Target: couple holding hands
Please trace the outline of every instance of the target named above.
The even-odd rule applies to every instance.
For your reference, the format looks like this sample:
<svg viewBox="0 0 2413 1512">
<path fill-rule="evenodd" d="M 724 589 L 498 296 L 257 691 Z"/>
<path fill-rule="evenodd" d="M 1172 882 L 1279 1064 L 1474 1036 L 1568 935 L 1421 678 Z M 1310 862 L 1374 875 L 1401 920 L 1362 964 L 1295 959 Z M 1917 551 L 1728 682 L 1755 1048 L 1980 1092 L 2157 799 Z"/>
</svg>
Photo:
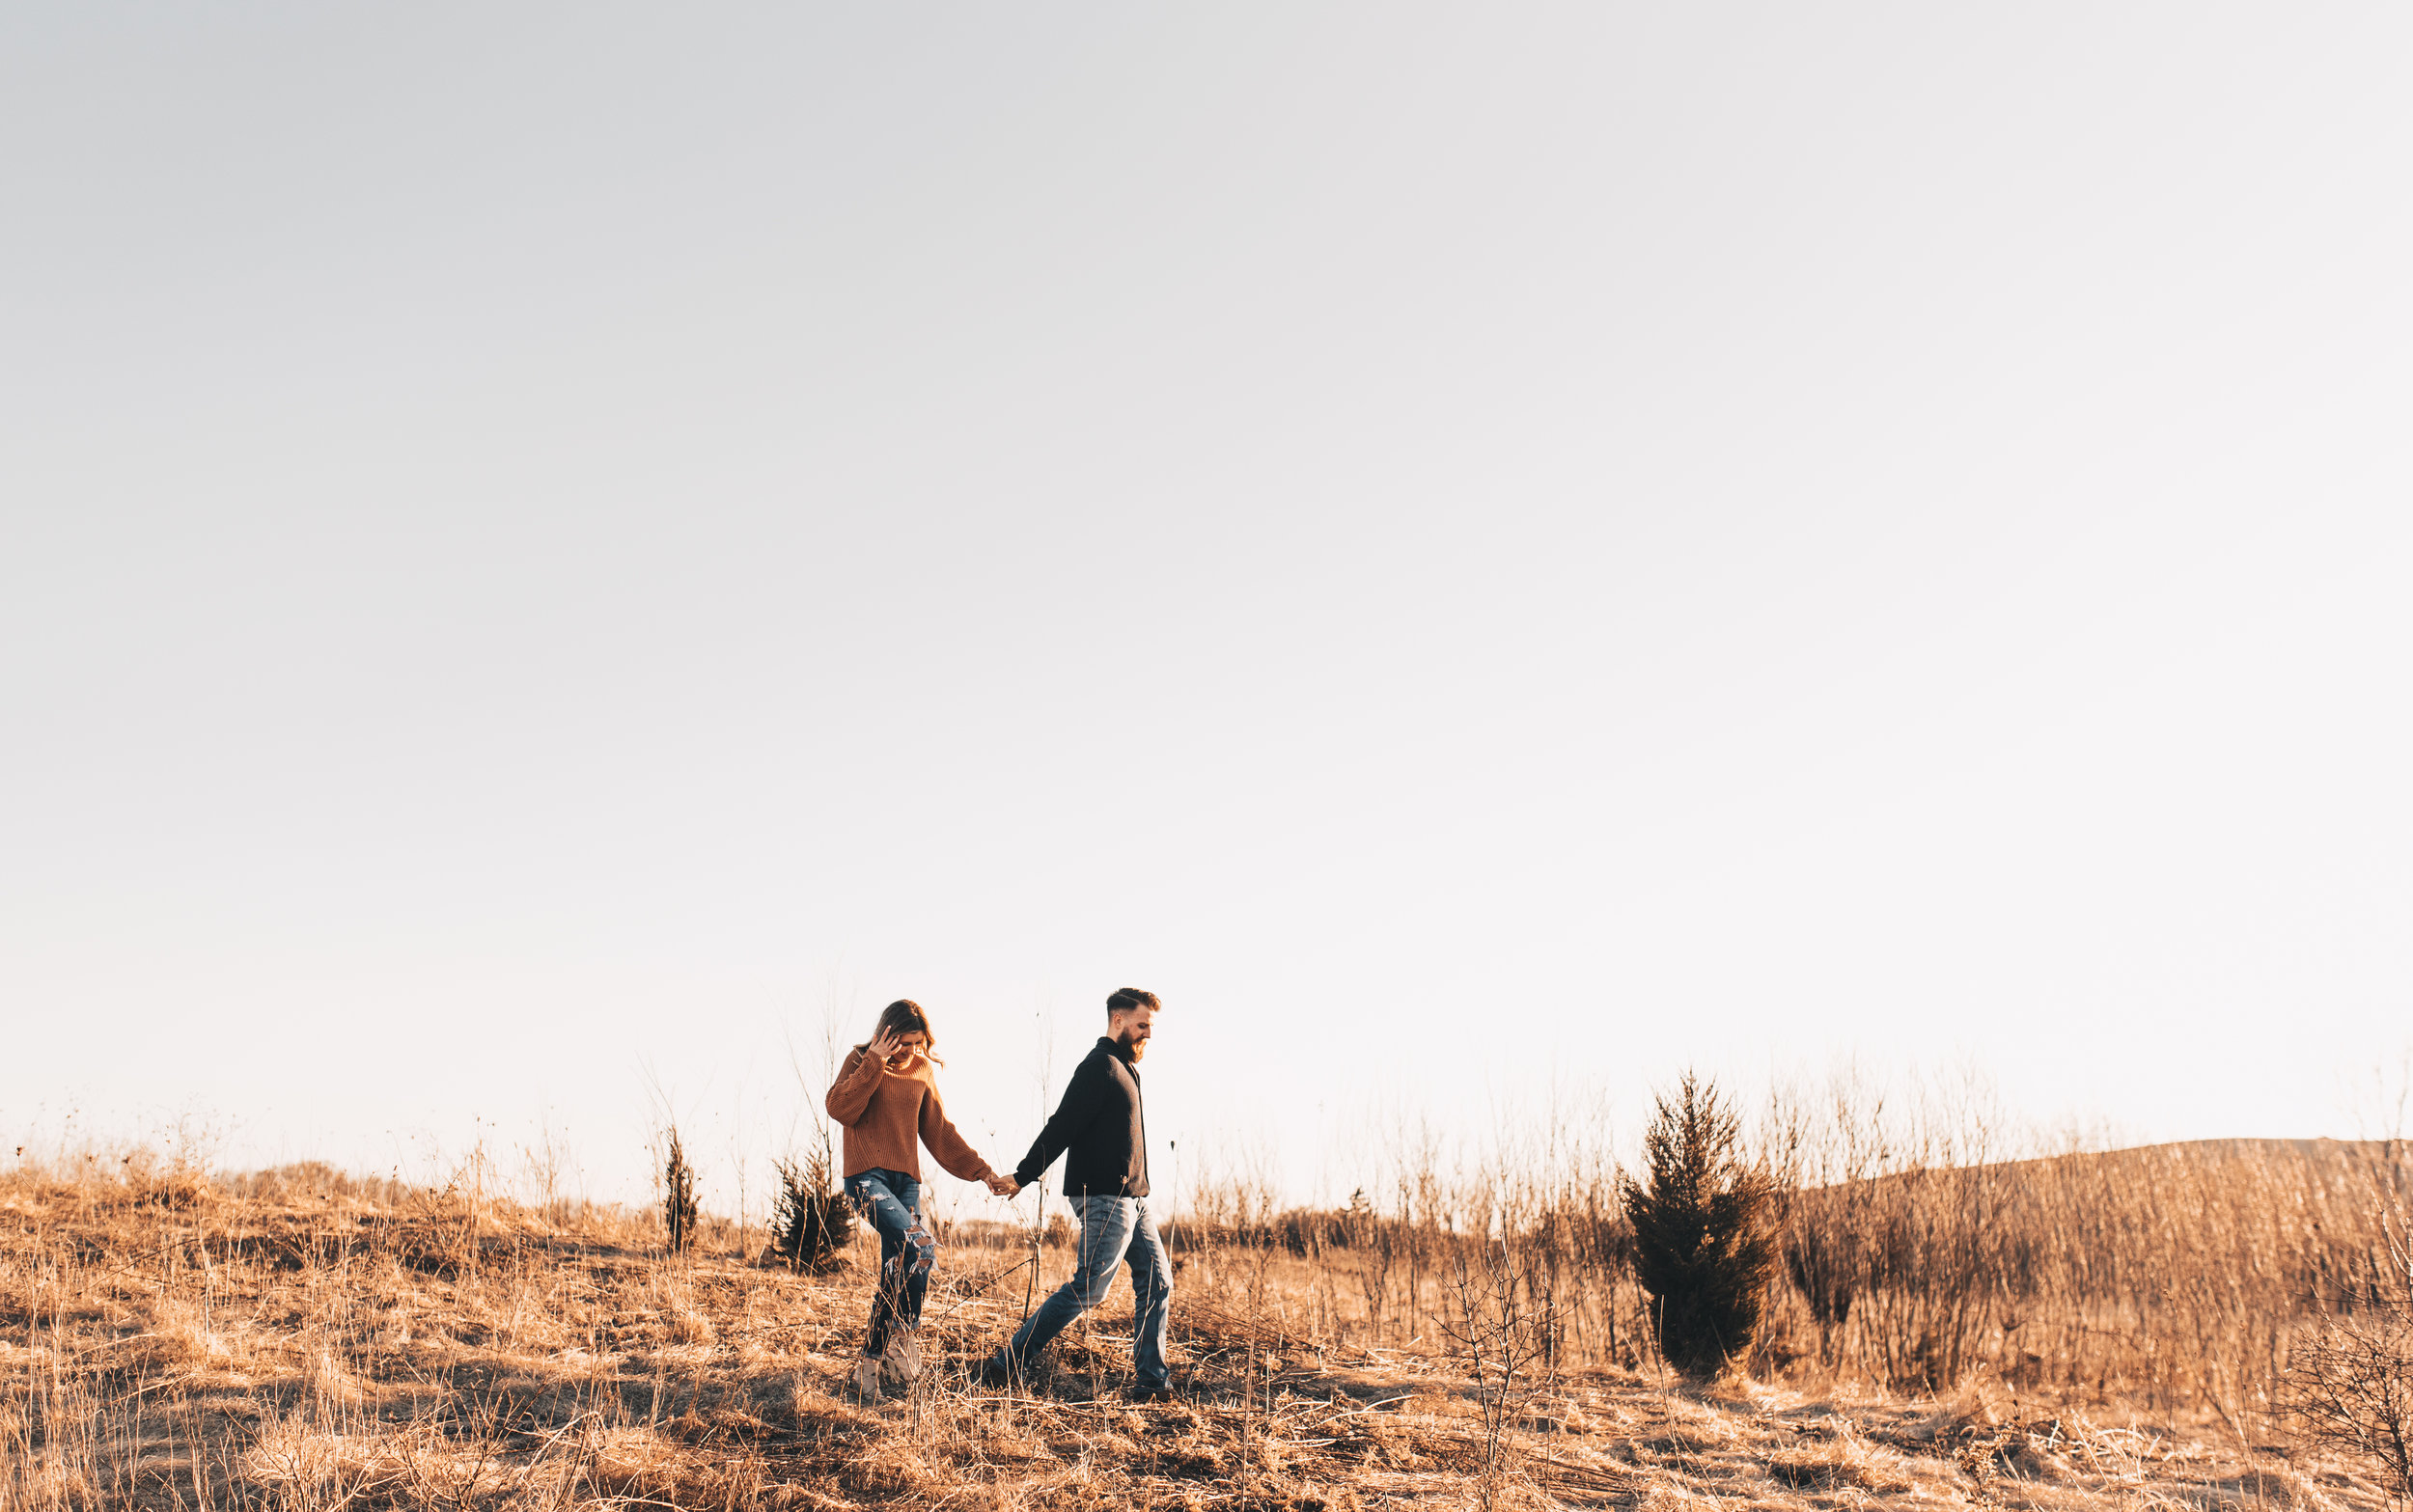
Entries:
<svg viewBox="0 0 2413 1512">
<path fill-rule="evenodd" d="M 918 1144 L 952 1174 L 1010 1197 L 1038 1179 L 1059 1156 L 1068 1153 L 1063 1190 L 1080 1223 L 1075 1273 L 985 1361 L 979 1375 L 985 1385 L 1012 1385 L 1067 1324 L 1103 1300 L 1118 1266 L 1129 1263 L 1134 1293 L 1134 1401 L 1163 1400 L 1171 1396 L 1164 1346 L 1171 1290 L 1171 1270 L 1146 1201 L 1149 1189 L 1140 1082 L 1137 1072 L 1160 1004 L 1153 993 L 1123 987 L 1107 999 L 1107 1031 L 1076 1068 L 1055 1112 L 1012 1174 L 1000 1174 L 972 1149 L 946 1116 L 933 1075 L 935 1039 L 927 1011 L 908 999 L 892 1003 L 881 1012 L 871 1040 L 849 1051 L 825 1100 L 826 1111 L 844 1127 L 842 1154 L 846 1193 L 881 1236 L 880 1269 L 864 1347 L 852 1379 L 866 1399 L 877 1397 L 883 1380 L 907 1385 L 921 1373 L 918 1325 L 938 1245 L 924 1224 Z"/>
</svg>

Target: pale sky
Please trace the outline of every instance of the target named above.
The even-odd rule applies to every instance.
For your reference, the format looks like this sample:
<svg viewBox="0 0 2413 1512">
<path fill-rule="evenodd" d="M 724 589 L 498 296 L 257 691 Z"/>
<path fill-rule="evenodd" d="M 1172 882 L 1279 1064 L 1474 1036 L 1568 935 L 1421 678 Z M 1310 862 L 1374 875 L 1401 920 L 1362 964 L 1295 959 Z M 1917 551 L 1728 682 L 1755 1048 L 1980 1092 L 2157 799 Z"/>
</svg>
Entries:
<svg viewBox="0 0 2413 1512">
<path fill-rule="evenodd" d="M 1627 1125 L 1685 1064 L 1744 1084 L 1838 1063 L 1976 1067 L 2023 1116 L 2105 1118 L 2135 1138 L 2346 1133 L 2343 1091 L 2413 1033 L 2413 13 L 2300 6 L 1073 7 L 154 6 L 42 3 L 0 15 L 0 1118 L 21 1131 L 211 1126 L 230 1163 L 312 1156 L 383 1168 L 556 1129 L 598 1196 L 642 1191 L 650 1075 L 712 1149 L 720 1208 L 810 1110 L 786 1062 L 834 1000 L 851 1039 L 897 995 L 933 1011 L 957 1121 L 1001 1165 L 1036 1132 L 1043 1053 L 1060 1083 L 1120 984 L 1162 994 L 1150 1127 L 1191 1151 L 1262 1149 L 1300 1194 L 1345 1185 L 1373 1106 L 1467 1127 L 1557 1086 L 1605 1095 Z"/>
</svg>

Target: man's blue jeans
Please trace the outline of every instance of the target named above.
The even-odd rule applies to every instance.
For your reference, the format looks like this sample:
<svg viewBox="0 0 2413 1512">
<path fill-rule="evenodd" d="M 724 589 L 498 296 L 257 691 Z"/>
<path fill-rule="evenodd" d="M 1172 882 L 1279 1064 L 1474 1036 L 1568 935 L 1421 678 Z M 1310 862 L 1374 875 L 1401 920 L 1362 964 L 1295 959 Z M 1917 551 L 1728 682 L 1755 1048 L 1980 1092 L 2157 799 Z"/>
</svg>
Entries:
<svg viewBox="0 0 2413 1512">
<path fill-rule="evenodd" d="M 881 1356 L 893 1327 L 914 1328 L 919 1325 L 929 1275 L 938 1250 L 920 1218 L 921 1183 L 895 1169 L 873 1168 L 846 1178 L 844 1191 L 878 1232 L 882 1244 L 879 1277 L 864 1349 L 866 1356 Z"/>
<path fill-rule="evenodd" d="M 1102 1302 L 1119 1265 L 1128 1261 L 1134 1295 L 1133 1359 L 1139 1388 L 1162 1388 L 1169 1380 L 1164 1349 L 1172 1289 L 1170 1265 L 1144 1198 L 1106 1196 L 1075 1196 L 1067 1198 L 1081 1225 L 1073 1278 L 1047 1298 L 1000 1352 L 1003 1361 L 1017 1373 L 1077 1316 Z"/>
</svg>

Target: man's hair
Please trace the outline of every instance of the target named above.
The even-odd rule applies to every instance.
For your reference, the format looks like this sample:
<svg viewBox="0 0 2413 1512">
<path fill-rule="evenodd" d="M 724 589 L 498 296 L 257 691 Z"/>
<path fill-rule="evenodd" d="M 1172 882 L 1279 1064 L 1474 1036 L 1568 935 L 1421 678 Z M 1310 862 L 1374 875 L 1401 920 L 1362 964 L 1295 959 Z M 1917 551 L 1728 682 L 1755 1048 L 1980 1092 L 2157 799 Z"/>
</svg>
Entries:
<svg viewBox="0 0 2413 1512">
<path fill-rule="evenodd" d="M 1110 1016 L 1144 1008 L 1157 1011 L 1162 1005 L 1154 993 L 1139 989 L 1126 987 L 1116 990 L 1107 1001 L 1107 1009 Z"/>
</svg>

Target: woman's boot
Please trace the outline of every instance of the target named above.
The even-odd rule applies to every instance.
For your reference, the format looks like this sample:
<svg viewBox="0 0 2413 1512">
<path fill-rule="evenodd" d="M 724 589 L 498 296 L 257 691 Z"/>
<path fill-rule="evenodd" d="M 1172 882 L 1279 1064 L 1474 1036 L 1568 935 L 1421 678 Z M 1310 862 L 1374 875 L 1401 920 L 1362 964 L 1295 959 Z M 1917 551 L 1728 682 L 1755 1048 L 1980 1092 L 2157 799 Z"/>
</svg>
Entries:
<svg viewBox="0 0 2413 1512">
<path fill-rule="evenodd" d="M 885 1353 L 880 1361 L 882 1380 L 908 1387 L 918 1379 L 922 1366 L 922 1356 L 917 1328 L 901 1326 L 892 1330 Z"/>
</svg>

